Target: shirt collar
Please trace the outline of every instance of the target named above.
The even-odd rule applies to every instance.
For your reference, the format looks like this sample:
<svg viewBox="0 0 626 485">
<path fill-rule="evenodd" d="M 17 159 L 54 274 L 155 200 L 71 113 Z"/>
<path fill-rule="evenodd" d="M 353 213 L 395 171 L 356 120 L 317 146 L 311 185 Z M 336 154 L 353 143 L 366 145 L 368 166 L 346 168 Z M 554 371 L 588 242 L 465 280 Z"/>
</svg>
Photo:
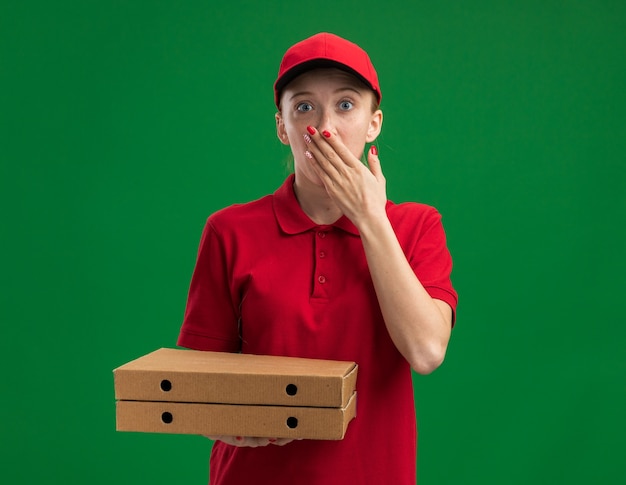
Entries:
<svg viewBox="0 0 626 485">
<path fill-rule="evenodd" d="M 300 206 L 295 195 L 294 187 L 295 175 L 291 174 L 279 188 L 275 192 L 273 198 L 273 205 L 274 211 L 278 224 L 285 233 L 290 234 L 297 234 L 321 227 L 334 227 L 354 235 L 359 235 L 358 228 L 344 215 L 332 224 L 324 226 L 317 224 L 306 215 Z"/>
</svg>

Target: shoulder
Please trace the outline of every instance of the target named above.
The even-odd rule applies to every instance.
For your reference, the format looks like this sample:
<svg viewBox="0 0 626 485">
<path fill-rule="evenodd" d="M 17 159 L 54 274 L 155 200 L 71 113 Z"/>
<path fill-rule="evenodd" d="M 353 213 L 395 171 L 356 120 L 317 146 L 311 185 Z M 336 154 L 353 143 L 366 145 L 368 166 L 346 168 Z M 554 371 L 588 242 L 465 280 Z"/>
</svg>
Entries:
<svg viewBox="0 0 626 485">
<path fill-rule="evenodd" d="M 425 204 L 413 202 L 408 202 L 397 204 L 390 202 L 387 206 L 387 214 L 396 235 L 403 246 L 406 247 L 413 246 L 434 245 L 438 246 L 444 244 L 446 237 L 442 222 L 442 217 L 439 211 L 435 207 Z"/>
<path fill-rule="evenodd" d="M 406 202 L 397 204 L 393 202 L 389 201 L 386 208 L 388 216 L 393 225 L 400 225 L 411 224 L 411 225 L 437 222 L 441 220 L 441 215 L 436 208 L 426 204 L 414 202 Z"/>
<path fill-rule="evenodd" d="M 272 198 L 273 200 L 273 195 L 267 195 L 259 199 L 246 203 L 234 204 L 219 210 L 208 217 L 207 223 L 215 229 L 219 231 L 227 230 L 237 228 L 244 228 L 261 224 L 267 224 L 269 220 L 274 219 Z"/>
</svg>

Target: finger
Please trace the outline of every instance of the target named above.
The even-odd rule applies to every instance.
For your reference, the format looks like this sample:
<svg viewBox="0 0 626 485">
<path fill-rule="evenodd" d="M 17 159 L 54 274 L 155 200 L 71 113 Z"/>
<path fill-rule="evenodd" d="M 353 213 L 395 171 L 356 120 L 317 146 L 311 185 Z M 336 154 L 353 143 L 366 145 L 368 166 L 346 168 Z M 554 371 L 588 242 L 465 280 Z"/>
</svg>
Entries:
<svg viewBox="0 0 626 485">
<path fill-rule="evenodd" d="M 283 446 L 294 441 L 293 439 L 285 438 L 280 438 L 275 441 L 275 442 L 271 443 L 277 446 Z"/>
<path fill-rule="evenodd" d="M 261 447 L 265 446 L 272 445 L 282 446 L 292 441 L 292 439 L 280 438 L 269 438 L 260 437 L 256 438 L 249 438 L 250 442 L 249 446 Z"/>
<path fill-rule="evenodd" d="M 304 134 L 304 138 L 307 145 L 307 149 L 304 153 L 306 160 L 320 178 L 326 187 L 333 184 L 332 183 L 333 178 L 337 178 L 339 175 L 336 169 L 333 167 L 319 150 L 312 139 L 312 135 Z"/>
<path fill-rule="evenodd" d="M 355 167 L 360 165 L 360 161 L 344 144 L 336 132 L 324 131 L 321 133 L 323 137 L 319 137 L 322 151 L 331 162 L 337 161 L 344 165 L 351 167 Z"/>
<path fill-rule="evenodd" d="M 308 133 L 304 133 L 304 138 L 308 145 L 309 151 L 327 173 L 333 175 L 337 173 L 342 173 L 346 166 L 353 166 L 358 162 L 353 155 L 341 141 L 337 135 L 328 131 L 324 131 L 320 132 L 312 127 L 307 128 Z"/>
<path fill-rule="evenodd" d="M 245 439 L 245 445 L 242 446 L 244 446 L 256 448 L 256 447 L 260 447 L 265 446 L 269 444 L 269 440 L 266 438 L 250 437 Z"/>
<path fill-rule="evenodd" d="M 322 147 L 323 141 L 322 136 L 318 131 L 311 127 L 307 127 L 308 133 L 302 134 L 307 145 L 307 149 L 304 154 L 305 156 L 314 167 L 320 176 L 325 175 L 335 176 L 338 173 L 334 165 L 330 163 L 328 157 L 337 156 L 333 154 L 332 149 L 327 144 L 325 152 Z"/>
<path fill-rule="evenodd" d="M 278 440 L 274 438 L 258 437 L 235 437 L 235 441 L 232 444 L 239 447 L 249 447 L 253 448 L 260 447 L 264 447 L 274 443 L 272 442 Z"/>
<path fill-rule="evenodd" d="M 282 440 L 278 438 L 260 438 L 253 436 L 206 436 L 215 441 L 219 440 L 229 445 L 241 448 L 256 448 L 275 444 L 282 446 L 292 440 Z"/>
<path fill-rule="evenodd" d="M 310 151 L 306 151 L 305 154 L 307 162 L 319 178 L 329 195 L 333 197 L 334 189 L 338 181 L 342 179 L 342 175 L 326 160 L 322 157 L 323 163 Z"/>
<path fill-rule="evenodd" d="M 250 438 L 239 436 L 218 435 L 220 436 L 206 436 L 210 439 L 217 441 L 222 441 L 222 442 L 232 446 L 242 447 L 243 446 L 250 446 Z"/>
<path fill-rule="evenodd" d="M 372 145 L 369 150 L 367 159 L 370 170 L 375 177 L 379 179 L 383 176 L 382 171 L 380 160 L 378 154 L 378 150 L 376 146 Z"/>
</svg>

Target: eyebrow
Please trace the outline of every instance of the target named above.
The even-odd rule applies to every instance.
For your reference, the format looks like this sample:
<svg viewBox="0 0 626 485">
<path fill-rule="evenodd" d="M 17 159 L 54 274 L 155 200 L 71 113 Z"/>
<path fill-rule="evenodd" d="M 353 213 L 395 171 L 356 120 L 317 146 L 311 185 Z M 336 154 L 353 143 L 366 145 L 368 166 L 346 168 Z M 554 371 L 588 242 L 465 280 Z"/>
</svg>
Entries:
<svg viewBox="0 0 626 485">
<path fill-rule="evenodd" d="M 361 92 L 357 89 L 353 87 L 348 86 L 344 86 L 335 90 L 333 94 L 337 94 L 343 91 L 351 91 L 361 96 Z M 289 98 L 289 102 L 290 101 L 297 97 L 302 96 L 309 96 L 315 93 L 308 91 L 300 91 L 295 93 Z"/>
</svg>

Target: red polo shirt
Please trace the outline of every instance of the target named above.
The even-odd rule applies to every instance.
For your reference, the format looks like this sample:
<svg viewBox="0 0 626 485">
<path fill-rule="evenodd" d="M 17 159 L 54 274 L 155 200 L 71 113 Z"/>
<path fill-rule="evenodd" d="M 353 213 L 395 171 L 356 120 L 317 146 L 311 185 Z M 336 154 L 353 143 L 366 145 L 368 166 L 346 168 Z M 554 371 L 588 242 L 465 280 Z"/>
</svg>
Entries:
<svg viewBox="0 0 626 485">
<path fill-rule="evenodd" d="M 216 442 L 211 456 L 210 476 L 212 485 L 296 483 L 300 485 L 373 484 L 415 485 L 416 475 L 416 426 L 410 366 L 394 346 L 387 332 L 376 297 L 359 234 L 355 226 L 344 216 L 332 225 L 316 225 L 300 208 L 294 193 L 292 174 L 274 194 L 246 204 L 230 206 L 210 216 L 204 229 L 178 344 L 192 349 L 356 361 L 359 365 L 357 413 L 342 441 L 301 440 L 282 447 L 239 448 Z M 388 202 L 387 213 L 412 269 L 431 296 L 446 302 L 455 310 L 457 297 L 450 280 L 452 264 L 439 214 L 433 207 L 414 203 L 396 204 Z"/>
</svg>

